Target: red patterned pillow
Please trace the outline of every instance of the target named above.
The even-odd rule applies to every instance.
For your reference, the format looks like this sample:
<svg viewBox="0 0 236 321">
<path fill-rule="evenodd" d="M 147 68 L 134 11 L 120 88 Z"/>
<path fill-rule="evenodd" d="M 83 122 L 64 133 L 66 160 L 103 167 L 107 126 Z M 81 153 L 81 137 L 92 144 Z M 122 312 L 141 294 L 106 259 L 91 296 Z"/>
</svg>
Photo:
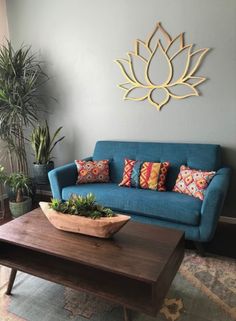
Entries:
<svg viewBox="0 0 236 321">
<path fill-rule="evenodd" d="M 77 184 L 82 184 L 99 182 L 100 183 L 105 183 L 109 182 L 110 178 L 109 177 L 109 160 L 91 161 L 75 160 L 75 163 L 77 167 L 78 173 Z"/>
<path fill-rule="evenodd" d="M 125 158 L 125 163 L 122 182 L 118 186 L 134 187 L 138 188 L 156 190 L 161 191 L 165 191 L 166 189 L 165 185 L 167 173 L 170 163 L 168 162 L 159 163 L 153 162 L 144 162 L 126 159 Z"/>
<path fill-rule="evenodd" d="M 137 161 L 133 160 L 125 159 L 125 162 L 123 174 L 123 178 L 120 184 L 118 185 L 121 186 L 131 187 L 131 177 L 134 166 L 136 162 Z"/>
<path fill-rule="evenodd" d="M 165 185 L 168 168 L 169 168 L 170 164 L 169 162 L 158 163 L 154 162 L 143 162 L 140 173 L 140 188 L 144 189 L 148 189 L 161 191 L 165 191 L 166 189 Z"/>
<path fill-rule="evenodd" d="M 166 187 L 165 185 L 166 183 L 167 173 L 170 166 L 170 162 L 165 162 L 161 163 L 158 179 L 157 190 L 160 191 L 166 191 Z"/>
<path fill-rule="evenodd" d="M 201 200 L 205 199 L 204 198 L 205 191 L 209 184 L 215 173 L 214 171 L 210 171 L 210 172 L 193 169 L 191 169 L 188 167 L 184 165 L 180 166 L 180 171 L 177 178 L 173 191 L 190 195 L 200 199 Z"/>
</svg>

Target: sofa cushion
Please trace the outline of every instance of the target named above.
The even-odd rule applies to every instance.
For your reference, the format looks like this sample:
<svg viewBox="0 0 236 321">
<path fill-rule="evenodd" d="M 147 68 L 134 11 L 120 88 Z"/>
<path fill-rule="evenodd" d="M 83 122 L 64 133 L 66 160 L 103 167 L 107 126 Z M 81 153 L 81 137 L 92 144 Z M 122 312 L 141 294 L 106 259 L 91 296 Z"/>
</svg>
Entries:
<svg viewBox="0 0 236 321">
<path fill-rule="evenodd" d="M 202 202 L 198 199 L 188 195 L 171 192 L 163 192 L 165 193 L 149 190 L 120 187 L 116 184 L 112 183 L 100 184 L 93 183 L 95 184 L 75 185 L 66 187 L 62 189 L 62 199 L 67 200 L 73 193 L 75 194 L 84 195 L 90 192 L 95 194 L 98 203 L 118 211 L 130 213 L 166 220 L 173 222 L 196 226 L 199 225 L 200 219 L 200 214 Z"/>
<path fill-rule="evenodd" d="M 161 191 L 165 191 L 166 189 L 165 185 L 167 173 L 170 163 L 168 162 L 159 163 L 151 162 L 145 162 L 136 160 L 124 159 L 124 168 L 122 182 L 118 185 L 121 186 L 132 187 L 144 189 L 148 189 Z"/>
<path fill-rule="evenodd" d="M 131 186 L 136 188 L 140 188 L 140 171 L 142 167 L 143 163 L 144 162 L 139 161 L 135 161 L 135 163 L 133 167 L 130 180 L 131 182 Z M 118 185 L 122 186 L 121 184 Z"/>
<path fill-rule="evenodd" d="M 78 173 L 77 184 L 95 183 L 96 182 L 105 183 L 109 182 L 110 178 L 109 177 L 109 160 L 90 161 L 80 160 L 75 160 L 75 165 L 76 163 Z"/>
<path fill-rule="evenodd" d="M 125 159 L 124 161 L 124 165 L 123 176 L 122 180 L 119 184 L 119 186 L 124 186 L 128 187 L 135 186 L 130 183 L 132 183 L 132 179 L 131 181 L 133 170 L 136 163 L 137 165 L 137 161 L 128 159 Z M 138 179 L 138 175 L 136 175 L 137 177 Z M 136 185 L 135 187 L 137 187 Z M 135 172 L 136 174 L 136 171 Z"/>
<path fill-rule="evenodd" d="M 180 170 L 176 183 L 173 189 L 174 192 L 182 193 L 186 194 L 191 195 L 202 200 L 204 199 L 204 195 L 207 188 L 209 184 L 216 172 L 214 171 L 208 172 L 194 169 L 190 169 L 190 168 L 184 165 L 183 164 L 180 168 Z"/>
<path fill-rule="evenodd" d="M 170 165 L 170 163 L 168 162 L 159 163 L 151 162 L 143 162 L 140 173 L 140 188 L 144 189 L 148 189 L 162 191 L 166 191 L 165 182 L 166 182 L 167 172 Z"/>
</svg>

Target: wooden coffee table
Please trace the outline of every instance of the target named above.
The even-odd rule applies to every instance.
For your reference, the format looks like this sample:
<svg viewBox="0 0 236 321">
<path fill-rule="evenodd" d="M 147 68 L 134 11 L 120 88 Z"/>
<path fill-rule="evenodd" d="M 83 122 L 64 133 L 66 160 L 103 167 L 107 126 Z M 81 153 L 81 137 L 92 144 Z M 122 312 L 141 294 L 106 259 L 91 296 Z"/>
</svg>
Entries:
<svg viewBox="0 0 236 321">
<path fill-rule="evenodd" d="M 11 293 L 17 270 L 78 290 L 84 290 L 120 304 L 124 307 L 125 320 L 130 320 L 129 308 L 151 315 L 155 316 L 160 308 L 172 281 L 176 274 L 184 256 L 184 236 L 182 232 L 178 231 L 135 222 L 130 222 L 111 239 L 101 239 L 57 230 L 51 225 L 40 209 L 35 210 L 0 227 L 0 264 L 10 267 L 12 270 L 7 291 L 7 295 Z"/>
</svg>

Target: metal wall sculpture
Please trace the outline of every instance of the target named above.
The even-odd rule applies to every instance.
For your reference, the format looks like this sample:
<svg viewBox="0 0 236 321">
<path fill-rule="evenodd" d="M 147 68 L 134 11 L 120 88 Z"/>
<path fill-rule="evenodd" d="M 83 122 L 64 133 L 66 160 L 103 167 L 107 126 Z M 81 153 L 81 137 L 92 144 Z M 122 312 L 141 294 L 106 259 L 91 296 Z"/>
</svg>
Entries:
<svg viewBox="0 0 236 321">
<path fill-rule="evenodd" d="M 181 99 L 193 96 L 200 96 L 196 87 L 207 79 L 205 77 L 197 76 L 195 74 L 209 48 L 205 48 L 194 51 L 192 44 L 188 45 L 184 45 L 184 34 L 182 33 L 173 39 L 169 35 L 159 22 L 150 36 L 144 41 L 136 39 L 134 52 L 127 52 L 127 59 L 117 59 L 115 61 L 119 66 L 126 81 L 118 86 L 125 91 L 123 99 L 127 100 L 142 101 L 146 99 L 159 110 L 167 103 L 171 97 L 175 99 Z"/>
</svg>

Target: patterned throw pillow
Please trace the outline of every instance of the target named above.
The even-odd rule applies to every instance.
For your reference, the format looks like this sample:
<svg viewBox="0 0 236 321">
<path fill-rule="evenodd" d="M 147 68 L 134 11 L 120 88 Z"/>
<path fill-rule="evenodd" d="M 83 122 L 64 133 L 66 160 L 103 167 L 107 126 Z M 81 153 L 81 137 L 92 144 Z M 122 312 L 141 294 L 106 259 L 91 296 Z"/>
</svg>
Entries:
<svg viewBox="0 0 236 321">
<path fill-rule="evenodd" d="M 122 182 L 118 185 L 121 186 L 131 187 L 131 177 L 134 166 L 136 162 L 137 161 L 133 160 L 125 159 L 125 163 L 124 167 L 123 176 Z"/>
<path fill-rule="evenodd" d="M 194 169 L 190 169 L 190 168 L 184 165 L 180 166 L 180 171 L 177 178 L 173 191 L 190 195 L 200 199 L 201 200 L 205 199 L 204 198 L 205 191 L 216 172 L 212 171 L 208 172 Z"/>
<path fill-rule="evenodd" d="M 91 161 L 75 160 L 75 163 L 77 167 L 78 173 L 77 184 L 82 184 L 99 182 L 100 183 L 105 183 L 109 182 L 110 178 L 109 177 L 109 160 Z"/>
<path fill-rule="evenodd" d="M 122 182 L 118 186 L 134 187 L 138 188 L 156 190 L 161 191 L 165 191 L 166 189 L 165 185 L 167 172 L 170 165 L 170 163 L 168 162 L 161 163 L 147 162 L 125 159 L 125 163 Z"/>
<path fill-rule="evenodd" d="M 166 181 L 167 172 L 170 165 L 170 163 L 168 162 L 159 163 L 149 162 L 143 162 L 143 164 L 141 168 L 140 177 L 140 187 L 144 189 L 148 189 L 162 191 L 166 191 L 165 183 Z"/>
<path fill-rule="evenodd" d="M 137 188 L 141 187 L 140 186 L 140 173 L 142 166 L 143 162 L 141 161 L 135 161 L 135 163 L 132 170 L 131 177 L 131 186 Z"/>
</svg>

